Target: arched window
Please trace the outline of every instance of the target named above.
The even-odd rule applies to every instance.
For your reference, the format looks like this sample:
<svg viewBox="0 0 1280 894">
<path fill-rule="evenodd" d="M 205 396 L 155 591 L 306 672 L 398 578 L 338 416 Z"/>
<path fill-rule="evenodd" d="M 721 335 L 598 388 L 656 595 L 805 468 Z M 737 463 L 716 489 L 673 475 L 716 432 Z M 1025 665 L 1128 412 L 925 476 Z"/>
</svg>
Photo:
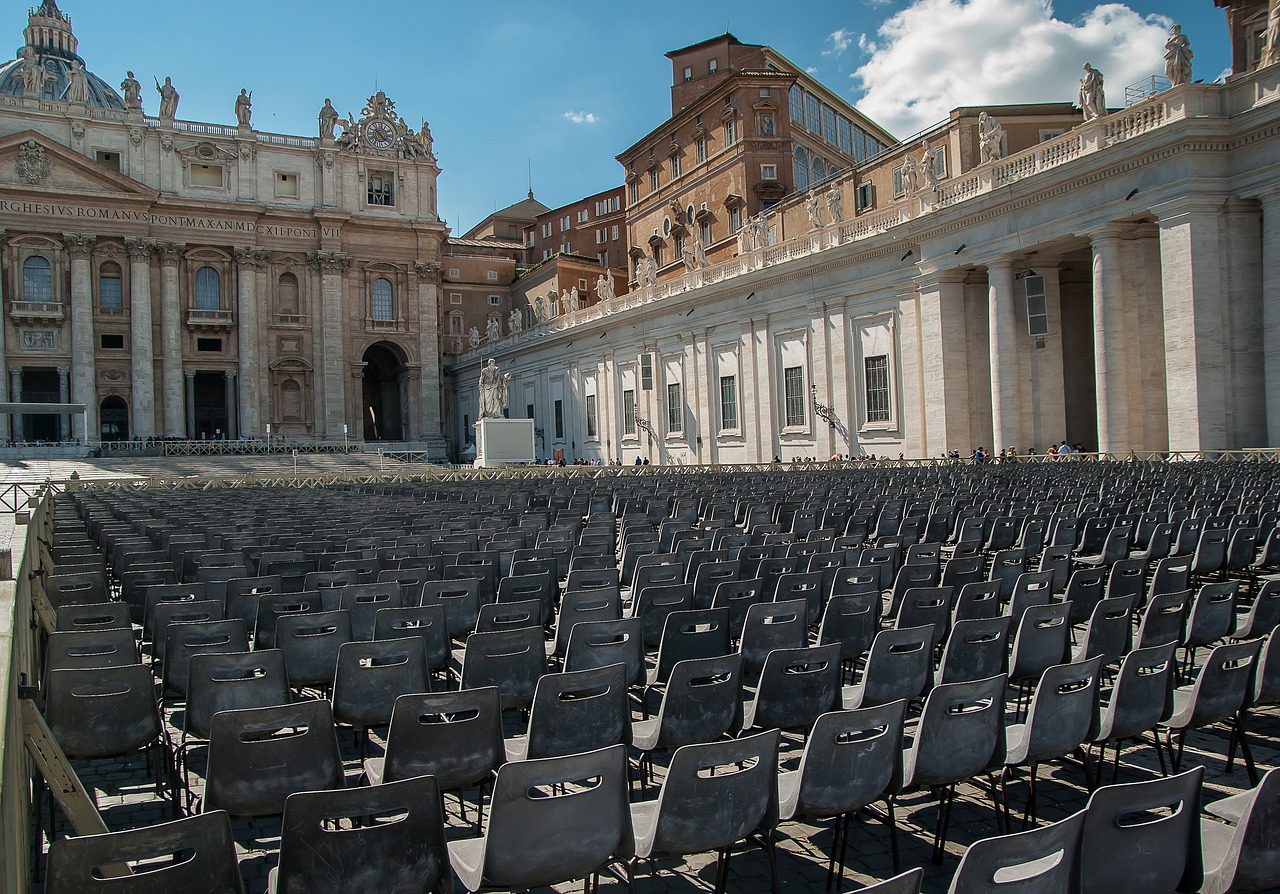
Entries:
<svg viewBox="0 0 1280 894">
<path fill-rule="evenodd" d="M 794 173 L 795 189 L 801 191 L 808 189 L 810 180 L 809 174 L 808 155 L 807 151 L 802 147 L 796 147 L 794 154 Z"/>
<path fill-rule="evenodd" d="M 391 321 L 395 319 L 392 282 L 385 278 L 378 278 L 372 283 L 371 298 L 371 316 L 373 320 L 382 321 Z"/>
<path fill-rule="evenodd" d="M 299 313 L 299 286 L 297 278 L 294 274 L 286 272 L 279 276 L 277 290 L 277 297 L 279 312 L 286 315 L 295 315 Z"/>
<path fill-rule="evenodd" d="M 122 277 L 121 268 L 115 262 L 105 262 L 99 269 L 99 306 L 105 313 L 119 313 L 122 308 Z"/>
<path fill-rule="evenodd" d="M 50 303 L 54 301 L 52 286 L 51 266 L 49 260 L 42 256 L 36 255 L 27 258 L 23 263 L 23 301 Z"/>
<path fill-rule="evenodd" d="M 214 267 L 204 266 L 195 271 L 195 310 L 221 310 L 220 281 L 220 275 Z"/>
<path fill-rule="evenodd" d="M 823 182 L 827 177 L 827 167 L 823 159 L 815 156 L 812 162 L 812 182 L 817 185 Z"/>
</svg>

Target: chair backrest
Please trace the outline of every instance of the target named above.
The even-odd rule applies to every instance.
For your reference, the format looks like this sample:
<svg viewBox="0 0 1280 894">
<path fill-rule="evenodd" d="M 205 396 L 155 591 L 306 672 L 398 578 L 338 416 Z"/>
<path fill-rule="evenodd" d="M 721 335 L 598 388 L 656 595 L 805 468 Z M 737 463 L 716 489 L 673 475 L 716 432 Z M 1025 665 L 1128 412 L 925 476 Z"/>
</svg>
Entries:
<svg viewBox="0 0 1280 894">
<path fill-rule="evenodd" d="M 950 683 L 984 679 L 1006 672 L 1008 657 L 1007 645 L 1010 616 L 1002 615 L 994 618 L 975 618 L 956 621 L 945 645 L 936 679 L 936 683 Z"/>
<path fill-rule="evenodd" d="M 1082 810 L 1058 822 L 1036 829 L 979 840 L 968 847 L 952 879 L 948 894 L 1070 894 L 1074 894 L 1078 868 L 1078 849 L 1086 813 Z"/>
<path fill-rule="evenodd" d="M 1038 679 L 1046 668 L 1062 663 L 1066 653 L 1070 628 L 1068 621 L 1070 607 L 1068 603 L 1028 606 L 1015 631 L 1010 661 L 1010 678 L 1014 680 Z"/>
<path fill-rule="evenodd" d="M 405 694 L 396 699 L 389 729 L 382 781 L 430 775 L 436 778 L 442 791 L 451 791 L 467 788 L 488 779 L 491 772 L 505 761 L 501 712 L 501 695 L 497 687 L 489 686 L 457 691 Z"/>
<path fill-rule="evenodd" d="M 1185 637 L 1185 627 L 1189 602 L 1192 594 L 1190 590 L 1184 590 L 1179 592 L 1159 594 L 1151 597 L 1143 613 L 1137 633 L 1136 646 L 1140 648 L 1171 642 L 1181 644 Z"/>
<path fill-rule="evenodd" d="M 1221 867 L 1216 873 L 1213 866 L 1206 866 L 1205 870 L 1218 878 L 1207 880 L 1205 890 L 1224 891 L 1251 891 L 1274 890 L 1280 883 L 1280 847 L 1277 843 L 1276 830 L 1280 825 L 1280 768 L 1267 771 L 1257 786 L 1248 792 L 1240 819 L 1225 836 L 1221 834 L 1214 837 L 1225 839 Z M 1203 819 L 1202 824 L 1206 826 L 1212 821 Z"/>
<path fill-rule="evenodd" d="M 117 667 L 139 663 L 140 659 L 133 631 L 127 627 L 101 630 L 51 633 L 48 638 L 45 651 L 45 672 L 61 669 L 76 669 L 98 667 Z"/>
<path fill-rule="evenodd" d="M 476 622 L 476 632 L 487 632 L 516 629 L 532 626 L 541 626 L 542 604 L 540 599 L 532 599 L 482 605 Z"/>
<path fill-rule="evenodd" d="M 711 607 L 717 608 L 728 607 L 730 611 L 730 640 L 737 641 L 741 639 L 746 620 L 747 613 L 752 606 L 765 601 L 764 582 L 759 577 L 746 580 L 731 580 L 721 581 L 717 586 L 711 600 Z"/>
<path fill-rule="evenodd" d="M 451 641 L 448 634 L 444 607 L 437 603 L 422 606 L 379 609 L 375 615 L 373 636 L 375 640 L 394 639 L 411 636 L 417 636 L 423 639 L 428 671 L 446 670 L 451 660 Z"/>
<path fill-rule="evenodd" d="M 538 678 L 546 672 L 546 659 L 541 626 L 483 633 L 474 633 L 467 637 L 462 665 L 461 689 L 496 685 L 501 691 L 503 708 L 527 707 L 532 701 Z"/>
<path fill-rule="evenodd" d="M 850 663 L 861 657 L 871 646 L 879 629 L 881 604 L 881 597 L 877 591 L 858 594 L 835 595 L 829 598 L 825 607 L 818 637 L 819 644 L 840 643 L 842 663 Z"/>
<path fill-rule="evenodd" d="M 286 799 L 281 829 L 278 867 L 273 890 L 279 894 L 310 894 L 317 891 L 366 890 L 409 891 L 445 894 L 452 891 L 452 875 L 447 854 L 440 791 L 435 777 L 423 776 L 374 786 L 294 793 Z M 351 823 L 334 822 L 342 818 L 353 818 Z"/>
<path fill-rule="evenodd" d="M 204 653 L 193 655 L 190 662 L 187 700 L 183 714 L 183 735 L 204 739 L 208 737 L 213 716 L 220 711 L 283 705 L 289 703 L 291 699 L 283 652 L 277 649 L 234 653 Z"/>
<path fill-rule="evenodd" d="M 1079 894 L 1110 894 L 1120 891 L 1156 891 L 1196 890 L 1202 873 L 1200 837 L 1198 823 L 1203 767 L 1196 767 L 1180 775 L 1148 781 L 1099 787 L 1090 797 L 1081 834 Z"/>
<path fill-rule="evenodd" d="M 932 659 L 933 625 L 926 625 L 922 627 L 881 630 L 875 637 L 859 684 L 860 696 L 856 707 L 868 707 L 903 699 L 911 699 L 923 692 L 929 681 Z"/>
<path fill-rule="evenodd" d="M 769 653 L 775 649 L 791 649 L 804 647 L 807 642 L 806 601 L 802 598 L 775 602 L 759 603 L 748 607 L 738 649 L 743 654 L 744 670 L 749 678 L 753 678 L 759 674 Z"/>
<path fill-rule="evenodd" d="M 1109 598 L 1131 595 L 1141 597 L 1146 588 L 1146 560 L 1139 558 L 1131 559 L 1123 558 L 1112 563 L 1108 571 L 1105 595 Z"/>
<path fill-rule="evenodd" d="M 1002 615 L 1002 605 L 1000 597 L 1000 583 L 996 581 L 974 581 L 965 584 L 960 588 L 952 612 L 952 623 L 973 619 L 989 619 Z"/>
<path fill-rule="evenodd" d="M 324 610 L 324 597 L 320 591 L 298 591 L 263 594 L 256 599 L 257 619 L 254 625 L 254 648 L 274 648 L 276 644 L 276 625 L 279 618 L 287 615 L 319 612 Z"/>
<path fill-rule="evenodd" d="M 56 840 L 49 844 L 44 890 L 50 894 L 167 894 L 176 891 L 218 891 L 227 894 L 244 894 L 229 817 L 223 810 L 211 812 L 135 829 Z M 146 863 L 146 870 L 114 878 L 102 878 L 101 866 Z"/>
<path fill-rule="evenodd" d="M 559 594 L 558 582 L 553 572 L 504 577 L 498 581 L 497 602 L 502 603 L 536 600 L 540 604 L 541 616 L 538 622 L 544 626 L 549 626 L 553 620 L 556 601 Z"/>
<path fill-rule="evenodd" d="M 352 584 L 338 591 L 339 601 L 335 607 L 349 612 L 352 638 L 360 640 L 369 640 L 374 638 L 374 623 L 377 612 L 383 609 L 400 607 L 404 604 L 399 583 L 394 581 L 377 581 Z"/>
<path fill-rule="evenodd" d="M 427 676 L 424 640 L 417 635 L 392 640 L 350 641 L 339 646 L 332 693 L 333 714 L 336 721 L 362 728 L 389 723 L 395 699 L 402 694 L 424 692 L 429 689 Z"/>
<path fill-rule="evenodd" d="M 748 724 L 756 729 L 808 730 L 820 715 L 839 706 L 841 673 L 840 646 L 834 643 L 822 646 L 773 649 L 766 658 L 754 699 L 749 706 Z"/>
<path fill-rule="evenodd" d="M 927 695 L 915 738 L 906 754 L 904 762 L 904 783 L 917 788 L 951 784 L 974 776 L 1004 759 L 1003 719 L 1007 676 L 1002 674 L 983 680 L 944 684 L 934 687 Z"/>
<path fill-rule="evenodd" d="M 769 730 L 733 740 L 687 745 L 678 749 L 673 756 L 657 802 L 656 817 L 645 852 L 679 855 L 723 850 L 761 827 L 772 828 L 777 822 L 777 754 L 780 734 L 778 730 Z"/>
<path fill-rule="evenodd" d="M 922 888 L 924 871 L 920 866 L 899 874 L 891 878 L 860 889 L 860 894 L 919 894 Z"/>
<path fill-rule="evenodd" d="M 243 621 L 238 618 L 226 620 L 169 624 L 167 629 L 162 694 L 171 693 L 184 697 L 187 691 L 190 660 L 193 655 L 201 653 L 219 653 L 242 652 L 249 650 L 248 632 Z"/>
<path fill-rule="evenodd" d="M 1116 661 L 1131 650 L 1133 607 L 1137 597 L 1129 596 L 1104 599 L 1095 604 L 1081 643 L 1075 653 L 1074 660 L 1080 660 L 1101 655 L 1106 665 Z M 1075 613 L 1073 602 L 1072 617 Z"/>
<path fill-rule="evenodd" d="M 717 587 L 723 582 L 737 580 L 741 573 L 741 562 L 735 559 L 729 559 L 720 561 L 704 562 L 697 567 L 692 578 L 694 597 L 694 607 L 699 608 L 711 607 L 713 597 Z"/>
<path fill-rule="evenodd" d="M 931 651 L 945 635 L 950 626 L 951 614 L 951 605 L 955 591 L 950 587 L 913 587 L 906 591 L 898 608 L 895 624 L 897 628 L 907 628 L 923 626 L 932 626 Z"/>
<path fill-rule="evenodd" d="M 807 739 L 797 772 L 798 784 L 788 787 L 780 805 L 781 816 L 834 817 L 857 810 L 898 789 L 901 781 L 901 754 L 906 701 L 901 700 L 884 705 L 860 709 L 831 711 L 818 717 Z"/>
<path fill-rule="evenodd" d="M 1243 705 L 1254 677 L 1263 640 L 1259 639 L 1241 642 L 1222 644 L 1214 647 L 1204 661 L 1199 675 L 1192 686 L 1189 702 L 1190 716 L 1185 722 L 1187 726 L 1195 728 L 1226 720 L 1235 715 Z"/>
<path fill-rule="evenodd" d="M 95 632 L 112 629 L 129 629 L 130 623 L 129 606 L 123 602 L 109 602 L 95 604 L 65 605 L 56 611 L 56 632 Z"/>
<path fill-rule="evenodd" d="M 1231 633 L 1236 623 L 1236 607 L 1240 582 L 1232 580 L 1218 583 L 1203 584 L 1192 602 L 1187 622 L 1185 644 L 1189 647 L 1197 647 L 1211 644 Z"/>
<path fill-rule="evenodd" d="M 1190 557 L 1183 555 L 1175 555 L 1165 557 L 1157 562 L 1149 584 L 1149 597 L 1153 598 L 1158 595 L 1186 591 L 1190 586 L 1190 577 L 1191 561 Z"/>
<path fill-rule="evenodd" d="M 283 653 L 289 682 L 292 687 L 313 686 L 329 687 L 333 680 L 339 648 L 353 639 L 349 611 L 338 610 L 284 616 L 278 619 L 276 631 L 276 647 Z"/>
<path fill-rule="evenodd" d="M 1097 721 L 1100 656 L 1077 662 L 1048 667 L 1041 676 L 1028 710 L 1025 755 L 1019 755 L 1021 763 L 1033 764 L 1062 757 L 1072 752 L 1087 739 Z"/>
<path fill-rule="evenodd" d="M 666 682 L 673 667 L 678 661 L 727 654 L 730 650 L 728 608 L 713 608 L 704 610 L 673 611 L 666 617 L 653 676 L 654 682 Z"/>
<path fill-rule="evenodd" d="M 619 618 L 596 621 L 578 622 L 571 633 L 565 655 L 564 671 L 581 671 L 621 663 L 626 669 L 625 686 L 643 684 L 645 677 L 645 655 L 641 618 Z"/>
<path fill-rule="evenodd" d="M 90 758 L 123 755 L 137 750 L 157 740 L 161 730 L 160 718 L 153 692 L 153 683 L 149 669 L 139 663 L 123 666 L 52 670 L 47 674 L 45 688 L 45 718 L 54 737 L 68 758 Z"/>
<path fill-rule="evenodd" d="M 1132 738 L 1155 727 L 1157 723 L 1171 714 L 1174 673 L 1173 655 L 1176 646 L 1173 642 L 1155 646 L 1136 649 L 1124 656 L 1107 704 L 1102 709 L 1100 716 L 1100 731 L 1095 740 L 1122 740 Z"/>
<path fill-rule="evenodd" d="M 1232 635 L 1236 638 L 1250 638 L 1267 634 L 1280 623 L 1280 578 L 1263 582 L 1254 595 L 1253 600 L 1247 612 L 1237 625 Z"/>
<path fill-rule="evenodd" d="M 630 739 L 630 717 L 627 694 L 626 665 L 617 663 L 585 670 L 546 674 L 539 678 L 530 710 L 525 756 L 531 759 L 586 752 L 620 743 L 627 744 Z"/>
<path fill-rule="evenodd" d="M 634 600 L 632 612 L 643 619 L 644 638 L 646 647 L 657 646 L 661 639 L 668 615 L 673 612 L 692 610 L 694 606 L 693 584 L 678 583 L 667 585 L 652 585 L 640 590 Z"/>
<path fill-rule="evenodd" d="M 480 872 L 474 878 L 462 877 L 470 890 L 478 889 L 481 875 L 489 884 L 512 889 L 524 889 L 551 885 L 587 876 L 615 856 L 629 856 L 632 837 L 630 810 L 628 805 L 626 746 L 618 745 L 583 754 L 504 763 L 494 781 L 489 822 L 484 841 Z M 556 830 L 554 835 L 531 834 L 531 830 Z"/>
<path fill-rule="evenodd" d="M 477 622 L 481 602 L 480 597 L 480 583 L 477 578 L 424 582 L 421 605 L 428 605 L 438 603 L 444 607 L 448 632 L 451 638 L 461 638 L 474 631 Z"/>
<path fill-rule="evenodd" d="M 657 747 L 672 751 L 683 745 L 717 740 L 736 725 L 741 713 L 741 696 L 743 679 L 742 656 L 736 652 L 726 655 L 680 661 L 672 668 L 657 716 Z"/>
</svg>

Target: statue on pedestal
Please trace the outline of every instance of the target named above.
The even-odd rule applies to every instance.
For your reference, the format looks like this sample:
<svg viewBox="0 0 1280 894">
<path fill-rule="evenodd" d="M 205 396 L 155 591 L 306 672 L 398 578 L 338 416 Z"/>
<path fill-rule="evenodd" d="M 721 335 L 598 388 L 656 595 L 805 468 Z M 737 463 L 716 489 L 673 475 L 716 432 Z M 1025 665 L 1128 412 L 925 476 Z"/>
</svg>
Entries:
<svg viewBox="0 0 1280 894">
<path fill-rule="evenodd" d="M 805 205 L 807 214 L 809 218 L 811 225 L 814 229 L 822 229 L 827 225 L 822 216 L 822 204 L 821 200 L 817 195 L 814 189 L 810 188 L 807 194 Z"/>
<path fill-rule="evenodd" d="M 236 99 L 234 106 L 235 113 L 237 120 L 238 126 L 244 128 L 250 127 L 252 109 L 251 100 L 252 94 L 243 87 L 239 95 Z"/>
<path fill-rule="evenodd" d="M 919 172 L 921 187 L 925 192 L 937 192 L 939 185 L 936 169 L 937 155 L 927 139 L 922 142 L 922 149 L 919 164 Z"/>
<path fill-rule="evenodd" d="M 24 87 L 24 97 L 40 97 L 45 83 L 52 76 L 43 66 L 38 59 L 34 50 L 29 46 L 24 46 L 18 54 L 22 62 L 19 74 Z"/>
<path fill-rule="evenodd" d="M 1002 141 L 1004 130 L 998 120 L 984 111 L 979 114 L 978 132 L 980 155 L 980 163 L 984 164 L 993 161 L 1000 160 L 1003 156 Z"/>
<path fill-rule="evenodd" d="M 566 315 L 572 313 L 576 308 L 576 301 L 568 289 L 564 289 L 560 297 L 561 305 L 561 314 Z"/>
<path fill-rule="evenodd" d="M 1086 62 L 1083 66 L 1085 74 L 1080 81 L 1078 103 L 1084 114 L 1084 118 L 1086 122 L 1100 118 L 1106 115 L 1106 106 L 1103 74 Z"/>
<path fill-rule="evenodd" d="M 166 77 L 163 86 L 159 83 L 158 78 L 154 79 L 157 91 L 160 95 L 159 112 L 159 118 L 175 118 L 180 96 L 173 84 L 170 77 Z"/>
<path fill-rule="evenodd" d="M 520 309 L 513 309 L 508 318 L 508 322 L 509 332 L 514 334 L 521 331 L 523 327 L 522 315 Z"/>
<path fill-rule="evenodd" d="M 605 301 L 610 300 L 616 297 L 612 276 L 606 273 L 602 273 L 597 279 L 596 290 L 599 301 Z"/>
<path fill-rule="evenodd" d="M 129 111 L 142 111 L 141 84 L 135 79 L 133 71 L 127 71 L 125 80 L 121 84 L 125 109 Z"/>
<path fill-rule="evenodd" d="M 501 338 L 501 325 L 499 319 L 495 317 L 489 319 L 486 328 L 486 340 L 491 343 L 495 342 Z"/>
<path fill-rule="evenodd" d="M 68 75 L 67 100 L 74 104 L 84 104 L 88 101 L 89 83 L 83 64 L 74 60 L 70 63 Z"/>
<path fill-rule="evenodd" d="M 920 171 L 915 157 L 908 151 L 904 157 L 902 169 L 902 182 L 905 193 L 909 197 L 917 195 L 921 191 L 922 185 Z"/>
<path fill-rule="evenodd" d="M 657 264 L 653 257 L 649 255 L 645 255 L 639 263 L 637 280 L 641 286 L 658 286 Z"/>
<path fill-rule="evenodd" d="M 320 138 L 333 139 L 336 124 L 339 118 L 337 111 L 332 105 L 330 98 L 325 98 L 324 103 L 319 113 L 319 128 Z"/>
<path fill-rule="evenodd" d="M 1180 25 L 1174 24 L 1165 45 L 1165 73 L 1172 86 L 1176 87 L 1190 82 L 1192 77 L 1192 60 L 1194 56 L 1190 48 L 1189 38 L 1183 33 Z"/>
<path fill-rule="evenodd" d="M 479 401 L 477 421 L 487 418 L 503 418 L 502 411 L 507 402 L 508 392 L 508 385 L 511 375 L 500 372 L 494 359 L 490 358 L 481 371 L 479 378 Z"/>
<path fill-rule="evenodd" d="M 831 218 L 831 223 L 836 224 L 843 221 L 844 215 L 842 202 L 843 194 L 842 190 L 838 185 L 832 184 L 828 190 L 826 196 L 826 204 L 828 212 Z"/>
<path fill-rule="evenodd" d="M 470 347 L 473 348 L 477 347 L 480 343 L 481 339 L 479 331 L 475 326 L 469 328 L 468 337 L 468 342 Z"/>
</svg>

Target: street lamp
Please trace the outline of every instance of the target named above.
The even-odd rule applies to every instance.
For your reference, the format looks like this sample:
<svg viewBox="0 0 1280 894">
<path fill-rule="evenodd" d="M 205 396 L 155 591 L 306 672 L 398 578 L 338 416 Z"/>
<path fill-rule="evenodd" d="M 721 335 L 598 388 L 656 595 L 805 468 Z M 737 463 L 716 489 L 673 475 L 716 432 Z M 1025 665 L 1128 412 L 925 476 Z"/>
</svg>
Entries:
<svg viewBox="0 0 1280 894">
<path fill-rule="evenodd" d="M 266 423 L 266 430 L 268 445 L 268 453 L 270 453 L 271 449 L 272 427 L 270 423 Z"/>
<path fill-rule="evenodd" d="M 836 424 L 835 410 L 831 407 L 820 403 L 817 398 L 817 390 L 816 385 L 811 385 L 811 397 L 812 407 L 815 415 L 827 422 L 833 429 Z"/>
<path fill-rule="evenodd" d="M 344 453 L 346 453 L 348 449 L 348 428 L 347 424 L 343 424 L 344 446 Z"/>
</svg>

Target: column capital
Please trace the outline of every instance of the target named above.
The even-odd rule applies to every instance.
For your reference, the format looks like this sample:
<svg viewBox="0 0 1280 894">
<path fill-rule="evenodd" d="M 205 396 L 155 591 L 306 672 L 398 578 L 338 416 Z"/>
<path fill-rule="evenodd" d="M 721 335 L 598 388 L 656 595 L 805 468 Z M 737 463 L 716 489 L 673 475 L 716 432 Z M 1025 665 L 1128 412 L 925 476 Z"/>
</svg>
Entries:
<svg viewBox="0 0 1280 894">
<path fill-rule="evenodd" d="M 66 385 L 68 381 L 70 373 L 70 368 L 65 366 L 56 367 L 57 374 L 62 385 Z"/>
<path fill-rule="evenodd" d="M 89 260 L 97 237 L 93 235 L 73 234 L 63 234 L 63 241 L 71 260 Z"/>
<path fill-rule="evenodd" d="M 911 277 L 911 281 L 916 288 L 923 291 L 926 287 L 935 284 L 963 284 L 968 276 L 968 269 L 951 268 L 943 270 L 925 270 Z"/>
<path fill-rule="evenodd" d="M 181 243 L 158 241 L 155 244 L 155 248 L 159 255 L 161 266 L 177 266 L 181 259 L 182 255 L 186 249 L 186 245 Z"/>
<path fill-rule="evenodd" d="M 439 263 L 430 261 L 414 261 L 414 268 L 417 273 L 420 280 L 438 283 L 441 278 L 441 266 Z"/>
<path fill-rule="evenodd" d="M 225 370 L 224 374 L 227 379 L 233 381 L 237 378 L 237 372 L 234 370 Z"/>
<path fill-rule="evenodd" d="M 254 246 L 243 246 L 232 249 L 237 264 L 242 267 L 253 269 L 265 269 L 270 259 L 271 251 Z"/>
<path fill-rule="evenodd" d="M 187 379 L 193 380 L 196 375 L 196 371 L 192 370 L 184 370 L 184 374 Z"/>
<path fill-rule="evenodd" d="M 1096 244 L 1102 241 L 1118 240 L 1130 234 L 1133 229 L 1133 225 L 1116 222 L 1110 222 L 1094 228 L 1090 234 L 1091 243 Z"/>
<path fill-rule="evenodd" d="M 351 255 L 336 251 L 315 251 L 307 253 L 307 260 L 312 269 L 326 274 L 345 274 L 351 262 Z"/>
<path fill-rule="evenodd" d="M 23 369 L 21 366 L 9 366 L 8 371 L 10 376 L 16 378 L 21 376 Z"/>
<path fill-rule="evenodd" d="M 1016 262 L 1020 260 L 1020 256 L 1006 255 L 988 260 L 985 265 L 988 271 L 988 277 L 994 271 L 1011 271 L 1014 267 Z"/>
<path fill-rule="evenodd" d="M 1280 186 L 1275 186 L 1262 192 L 1256 197 L 1263 207 L 1269 209 L 1273 209 L 1280 204 Z M 3 238 L 3 231 L 0 229 L 0 238 Z"/>
<path fill-rule="evenodd" d="M 1192 194 L 1151 206 L 1151 210 L 1160 226 L 1166 227 L 1178 224 L 1186 216 L 1194 214 L 1216 214 L 1221 211 L 1226 200 L 1226 195 L 1198 195 Z"/>
<path fill-rule="evenodd" d="M 124 241 L 131 262 L 149 262 L 151 254 L 156 251 L 156 242 L 152 239 L 140 237 L 126 237 Z"/>
</svg>

